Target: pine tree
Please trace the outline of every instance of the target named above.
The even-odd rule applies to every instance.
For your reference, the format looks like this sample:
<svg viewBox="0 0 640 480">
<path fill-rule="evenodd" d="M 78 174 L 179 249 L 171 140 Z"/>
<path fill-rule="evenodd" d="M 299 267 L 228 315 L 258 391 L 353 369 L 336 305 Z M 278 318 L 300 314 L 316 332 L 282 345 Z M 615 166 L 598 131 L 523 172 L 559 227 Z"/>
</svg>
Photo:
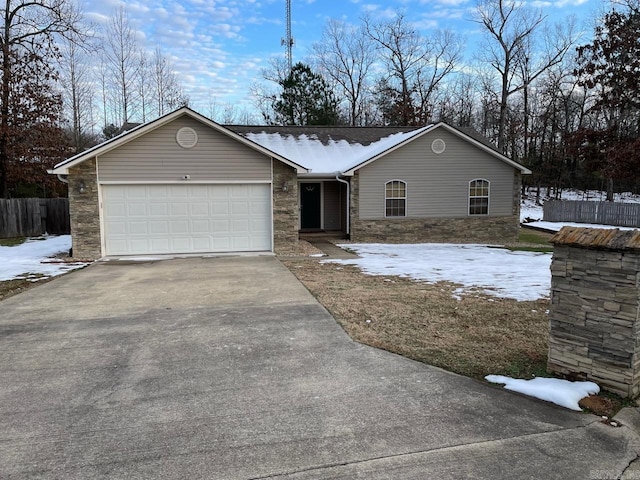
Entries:
<svg viewBox="0 0 640 480">
<path fill-rule="evenodd" d="M 298 62 L 292 69 L 288 77 L 278 82 L 282 88 L 280 96 L 273 99 L 273 109 L 275 113 L 275 118 L 273 123 L 283 125 L 334 125 L 338 123 L 338 102 L 331 88 L 322 76 L 312 71 L 310 67 Z"/>
</svg>

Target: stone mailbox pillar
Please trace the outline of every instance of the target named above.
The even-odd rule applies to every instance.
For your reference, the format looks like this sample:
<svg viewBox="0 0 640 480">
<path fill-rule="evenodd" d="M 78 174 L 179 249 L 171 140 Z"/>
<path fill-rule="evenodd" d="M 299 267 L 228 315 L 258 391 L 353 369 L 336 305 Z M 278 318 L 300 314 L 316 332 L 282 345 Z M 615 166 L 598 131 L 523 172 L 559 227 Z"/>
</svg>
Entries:
<svg viewBox="0 0 640 480">
<path fill-rule="evenodd" d="M 550 240 L 555 245 L 551 269 L 552 274 L 549 343 L 548 370 L 571 377 L 593 381 L 605 389 L 625 397 L 635 397 L 640 391 L 640 230 L 627 231 L 584 228 L 565 227 Z"/>
</svg>

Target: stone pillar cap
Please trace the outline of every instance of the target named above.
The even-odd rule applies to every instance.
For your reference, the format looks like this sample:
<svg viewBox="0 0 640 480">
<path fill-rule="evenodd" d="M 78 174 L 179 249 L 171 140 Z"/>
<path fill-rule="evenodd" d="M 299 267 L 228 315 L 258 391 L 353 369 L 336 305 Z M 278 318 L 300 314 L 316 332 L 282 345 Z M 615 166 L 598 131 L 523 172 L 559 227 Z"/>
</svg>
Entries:
<svg viewBox="0 0 640 480">
<path fill-rule="evenodd" d="M 553 236 L 549 241 L 556 245 L 561 245 L 612 250 L 640 250 L 640 230 L 621 230 L 617 228 L 611 229 L 572 227 L 563 227 L 560 231 Z"/>
</svg>

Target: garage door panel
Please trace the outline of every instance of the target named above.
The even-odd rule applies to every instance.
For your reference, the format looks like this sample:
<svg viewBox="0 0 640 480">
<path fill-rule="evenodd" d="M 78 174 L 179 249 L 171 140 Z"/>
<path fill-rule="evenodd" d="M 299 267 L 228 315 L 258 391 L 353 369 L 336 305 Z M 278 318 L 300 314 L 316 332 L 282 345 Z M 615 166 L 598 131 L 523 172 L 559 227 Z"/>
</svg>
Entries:
<svg viewBox="0 0 640 480">
<path fill-rule="evenodd" d="M 145 238 L 130 238 L 127 243 L 129 248 L 134 252 L 139 252 L 137 253 L 143 252 L 149 250 L 150 244 L 149 239 Z"/>
<path fill-rule="evenodd" d="M 230 189 L 230 194 L 231 198 L 238 199 L 244 199 L 248 197 L 253 193 L 250 189 L 250 186 L 242 185 L 234 185 L 229 187 Z"/>
<path fill-rule="evenodd" d="M 203 220 L 193 220 L 191 223 L 192 228 L 191 231 L 194 234 L 205 234 L 212 231 L 211 224 L 207 218 Z"/>
<path fill-rule="evenodd" d="M 147 235 L 149 232 L 149 230 L 147 222 L 134 222 L 136 223 L 131 223 L 130 226 L 129 233 L 132 235 Z"/>
<path fill-rule="evenodd" d="M 160 203 L 154 203 L 149 205 L 149 215 L 153 217 L 167 217 L 169 210 L 169 206 L 165 201 Z"/>
<path fill-rule="evenodd" d="M 190 237 L 180 237 L 178 238 L 171 238 L 170 243 L 168 248 L 169 252 L 185 252 L 191 250 L 191 241 Z"/>
<path fill-rule="evenodd" d="M 131 189 L 125 189 L 124 192 L 124 197 L 128 200 L 146 200 L 147 196 L 146 194 L 146 190 L 143 188 L 135 188 Z"/>
<path fill-rule="evenodd" d="M 193 248 L 196 250 L 203 251 L 210 251 L 211 247 L 211 241 L 209 237 L 208 236 L 206 237 L 193 237 L 192 240 L 193 244 Z"/>
<path fill-rule="evenodd" d="M 251 243 L 249 238 L 247 237 L 235 236 L 237 237 L 233 237 L 233 248 L 239 250 L 246 249 L 250 247 Z"/>
<path fill-rule="evenodd" d="M 198 201 L 198 202 L 190 204 L 190 215 L 193 216 L 205 216 L 205 217 L 209 216 L 209 203 Z"/>
<path fill-rule="evenodd" d="M 126 214 L 126 205 L 124 202 L 120 203 L 121 202 L 112 201 L 110 208 L 113 213 L 114 216 L 119 217 L 124 217 Z"/>
<path fill-rule="evenodd" d="M 235 185 L 102 185 L 106 255 L 118 255 L 222 252 L 244 251 L 271 251 L 271 207 L 270 184 Z"/>
<path fill-rule="evenodd" d="M 152 238 L 148 243 L 148 248 L 153 251 L 158 252 L 166 252 L 170 250 L 170 243 L 168 239 L 164 238 Z"/>
<path fill-rule="evenodd" d="M 181 199 L 176 202 L 170 204 L 170 208 L 171 216 L 183 216 L 185 217 L 189 215 L 189 203 Z"/>
<path fill-rule="evenodd" d="M 228 215 L 230 212 L 229 208 L 229 204 L 228 202 L 218 201 L 214 201 L 216 202 L 212 204 L 212 215 Z"/>
<path fill-rule="evenodd" d="M 246 215 L 250 213 L 249 201 L 245 200 L 234 200 L 231 205 L 231 215 Z"/>
<path fill-rule="evenodd" d="M 126 235 L 127 231 L 126 227 L 126 223 L 124 222 L 113 221 L 110 225 L 110 229 L 114 235 Z"/>
<path fill-rule="evenodd" d="M 190 222 L 186 219 L 184 220 L 175 220 L 170 222 L 170 232 L 175 235 L 182 235 L 187 236 L 190 232 Z"/>
<path fill-rule="evenodd" d="M 189 198 L 189 190 L 182 185 L 176 185 L 168 187 L 168 195 L 172 200 L 185 199 Z M 194 185 L 189 187 L 192 191 L 198 187 Z"/>
<path fill-rule="evenodd" d="M 127 203 L 126 210 L 129 217 L 137 216 L 142 217 L 146 217 L 148 213 L 147 211 L 146 204 L 142 203 L 136 203 L 130 202 L 132 203 Z"/>
</svg>

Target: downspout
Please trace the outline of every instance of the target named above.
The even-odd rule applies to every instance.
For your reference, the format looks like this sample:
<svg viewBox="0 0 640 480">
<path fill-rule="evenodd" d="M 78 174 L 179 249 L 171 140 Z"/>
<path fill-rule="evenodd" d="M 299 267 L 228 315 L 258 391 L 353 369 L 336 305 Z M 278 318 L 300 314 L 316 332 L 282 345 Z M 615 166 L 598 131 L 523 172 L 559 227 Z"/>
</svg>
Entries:
<svg viewBox="0 0 640 480">
<path fill-rule="evenodd" d="M 346 218 L 346 239 L 350 241 L 350 183 L 347 181 L 339 178 L 341 172 L 337 171 L 335 175 L 335 179 L 340 182 L 346 185 L 347 194 L 346 203 L 346 209 L 347 213 Z"/>
<path fill-rule="evenodd" d="M 57 174 L 57 178 L 62 182 L 66 184 L 70 183 L 69 182 L 69 180 L 64 178 L 63 179 L 63 174 Z"/>
</svg>

